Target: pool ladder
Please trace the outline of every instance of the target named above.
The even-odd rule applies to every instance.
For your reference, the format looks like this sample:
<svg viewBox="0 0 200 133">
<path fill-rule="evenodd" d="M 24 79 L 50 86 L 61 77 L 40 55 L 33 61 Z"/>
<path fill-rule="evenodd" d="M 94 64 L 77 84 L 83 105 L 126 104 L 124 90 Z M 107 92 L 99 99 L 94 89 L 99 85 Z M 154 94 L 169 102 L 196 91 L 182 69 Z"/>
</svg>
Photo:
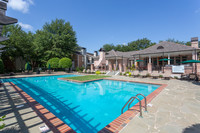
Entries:
<svg viewBox="0 0 200 133">
<path fill-rule="evenodd" d="M 139 101 L 139 106 L 140 106 L 140 117 L 142 117 L 142 105 L 141 105 L 141 100 L 137 97 L 140 96 L 140 95 L 144 97 L 145 100 L 145 106 L 144 107 L 145 107 L 145 111 L 147 111 L 147 101 L 146 101 L 146 97 L 143 94 L 137 94 L 137 95 L 132 97 L 126 102 L 126 104 L 123 106 L 123 108 L 121 109 L 121 114 L 123 114 L 123 111 L 124 109 L 127 105 L 128 104 L 128 110 L 129 109 L 132 102 L 136 99 Z M 129 104 L 128 103 L 129 103 Z"/>
</svg>

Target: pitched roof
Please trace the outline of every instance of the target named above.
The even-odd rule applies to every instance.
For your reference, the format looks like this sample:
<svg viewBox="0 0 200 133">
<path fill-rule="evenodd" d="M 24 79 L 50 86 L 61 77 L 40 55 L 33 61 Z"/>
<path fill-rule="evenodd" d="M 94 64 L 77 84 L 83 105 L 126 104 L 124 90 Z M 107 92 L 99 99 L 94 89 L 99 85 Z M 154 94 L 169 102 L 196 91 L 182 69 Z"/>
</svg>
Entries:
<svg viewBox="0 0 200 133">
<path fill-rule="evenodd" d="M 0 25 L 5 25 L 17 23 L 19 21 L 17 19 L 6 16 L 5 16 L 2 14 L 0 14 Z"/>
<path fill-rule="evenodd" d="M 133 54 L 131 55 L 145 54 L 160 53 L 164 52 L 168 52 L 183 51 L 192 50 L 196 49 L 190 46 L 188 46 L 181 44 L 171 42 L 163 41 L 164 42 L 160 42 L 160 43 L 147 48 L 143 50 L 138 51 L 138 53 L 137 54 Z"/>
<path fill-rule="evenodd" d="M 108 52 L 106 52 L 106 58 L 115 57 L 128 57 L 126 58 L 132 57 L 130 56 L 139 52 L 137 51 L 136 51 L 122 52 L 113 50 L 112 50 Z"/>
</svg>

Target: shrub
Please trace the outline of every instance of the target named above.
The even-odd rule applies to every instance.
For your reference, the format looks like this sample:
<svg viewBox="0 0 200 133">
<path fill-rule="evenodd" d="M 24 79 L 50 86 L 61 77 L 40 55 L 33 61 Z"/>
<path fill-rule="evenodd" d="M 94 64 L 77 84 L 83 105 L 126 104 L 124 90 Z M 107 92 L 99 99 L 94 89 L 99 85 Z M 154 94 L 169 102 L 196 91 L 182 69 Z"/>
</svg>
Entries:
<svg viewBox="0 0 200 133">
<path fill-rule="evenodd" d="M 135 65 L 133 64 L 130 69 L 133 71 L 135 70 Z"/>
<path fill-rule="evenodd" d="M 0 72 L 1 74 L 4 73 L 4 64 L 1 58 L 0 61 Z"/>
<path fill-rule="evenodd" d="M 4 118 L 7 116 L 5 115 L 1 117 L 0 118 L 0 122 L 4 121 Z M 4 128 L 6 125 L 3 123 L 4 124 L 0 125 L 0 130 Z"/>
<path fill-rule="evenodd" d="M 82 70 L 82 73 L 85 68 L 83 66 L 79 68 L 80 70 L 81 72 Z"/>
<path fill-rule="evenodd" d="M 72 63 L 71 59 L 65 57 L 59 60 L 59 67 L 62 68 L 70 68 L 72 65 Z"/>
<path fill-rule="evenodd" d="M 148 77 L 152 76 L 148 73 L 145 75 Z"/>
<path fill-rule="evenodd" d="M 160 78 L 163 78 L 163 75 L 159 75 Z"/>
<path fill-rule="evenodd" d="M 47 65 L 47 69 L 49 66 L 50 63 L 50 67 L 53 68 L 58 68 L 59 66 L 59 60 L 61 59 L 57 58 L 52 58 L 48 60 Z"/>
<path fill-rule="evenodd" d="M 173 77 L 176 79 L 178 79 L 178 77 L 176 76 Z"/>
<path fill-rule="evenodd" d="M 94 72 L 98 75 L 102 73 L 99 71 Z"/>
<path fill-rule="evenodd" d="M 78 67 L 76 67 L 76 71 L 79 72 L 80 70 L 80 68 Z"/>
<path fill-rule="evenodd" d="M 131 72 L 129 72 L 128 75 L 131 76 Z"/>
<path fill-rule="evenodd" d="M 122 72 L 120 72 L 120 75 L 122 75 Z"/>
</svg>

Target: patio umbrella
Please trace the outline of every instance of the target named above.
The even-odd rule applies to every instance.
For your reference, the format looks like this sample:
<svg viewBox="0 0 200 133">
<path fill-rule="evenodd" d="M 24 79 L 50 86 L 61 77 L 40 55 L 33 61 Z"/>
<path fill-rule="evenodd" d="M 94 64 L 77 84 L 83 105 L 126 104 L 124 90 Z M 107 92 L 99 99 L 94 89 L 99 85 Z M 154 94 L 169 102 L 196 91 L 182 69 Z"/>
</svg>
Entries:
<svg viewBox="0 0 200 133">
<path fill-rule="evenodd" d="M 168 61 L 173 59 L 169 59 L 165 58 L 163 59 L 158 60 L 161 61 Z"/>
<path fill-rule="evenodd" d="M 159 61 L 164 61 L 162 62 L 167 61 L 171 61 L 173 59 L 162 58 L 164 59 L 160 59 Z M 164 72 L 164 65 L 162 65 L 163 69 L 163 74 Z"/>
<path fill-rule="evenodd" d="M 189 60 L 181 62 L 184 64 L 191 63 L 195 63 L 195 69 L 196 81 L 198 81 L 197 72 L 196 68 L 197 70 L 196 63 L 200 63 L 200 61 L 198 60 Z"/>
<path fill-rule="evenodd" d="M 140 59 L 136 60 L 136 62 L 143 62 L 145 60 L 141 60 Z M 139 72 L 140 70 L 140 64 L 138 68 L 139 68 Z"/>
<path fill-rule="evenodd" d="M 136 62 L 143 62 L 143 60 L 136 60 Z"/>
<path fill-rule="evenodd" d="M 180 62 L 184 64 L 189 63 L 200 63 L 200 61 L 198 60 L 188 60 L 186 61 Z"/>
</svg>

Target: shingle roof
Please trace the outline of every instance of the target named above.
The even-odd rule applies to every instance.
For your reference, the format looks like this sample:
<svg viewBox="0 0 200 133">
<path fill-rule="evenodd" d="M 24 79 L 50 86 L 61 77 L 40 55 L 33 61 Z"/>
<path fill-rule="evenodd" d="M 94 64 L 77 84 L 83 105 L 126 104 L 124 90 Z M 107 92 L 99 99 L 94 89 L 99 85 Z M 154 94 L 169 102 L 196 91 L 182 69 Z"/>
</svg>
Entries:
<svg viewBox="0 0 200 133">
<path fill-rule="evenodd" d="M 117 57 L 122 57 L 129 58 L 135 55 L 149 54 L 156 53 L 161 53 L 165 52 L 165 53 L 169 52 L 184 51 L 190 50 L 194 50 L 195 48 L 181 44 L 179 44 L 171 42 L 163 41 L 158 44 L 154 45 L 143 50 L 135 51 L 123 52 L 112 50 L 108 52 L 106 52 L 106 58 Z M 93 58 L 95 59 L 99 59 L 99 56 L 95 57 Z"/>
<path fill-rule="evenodd" d="M 17 19 L 6 16 L 5 16 L 1 14 L 0 15 L 0 25 L 5 25 L 17 23 L 19 21 Z"/>
<path fill-rule="evenodd" d="M 193 50 L 196 49 L 190 46 L 188 46 L 181 44 L 179 44 L 171 42 L 164 41 L 160 43 L 147 48 L 143 50 L 140 50 L 137 54 L 146 54 L 157 53 L 168 52 L 183 51 L 189 50 Z M 134 55 L 135 55 L 135 54 L 131 54 Z"/>
<path fill-rule="evenodd" d="M 108 52 L 106 52 L 106 58 L 115 57 L 128 57 L 126 58 L 132 57 L 130 56 L 139 52 L 137 51 L 136 51 L 122 52 L 113 50 L 112 50 Z"/>
</svg>

